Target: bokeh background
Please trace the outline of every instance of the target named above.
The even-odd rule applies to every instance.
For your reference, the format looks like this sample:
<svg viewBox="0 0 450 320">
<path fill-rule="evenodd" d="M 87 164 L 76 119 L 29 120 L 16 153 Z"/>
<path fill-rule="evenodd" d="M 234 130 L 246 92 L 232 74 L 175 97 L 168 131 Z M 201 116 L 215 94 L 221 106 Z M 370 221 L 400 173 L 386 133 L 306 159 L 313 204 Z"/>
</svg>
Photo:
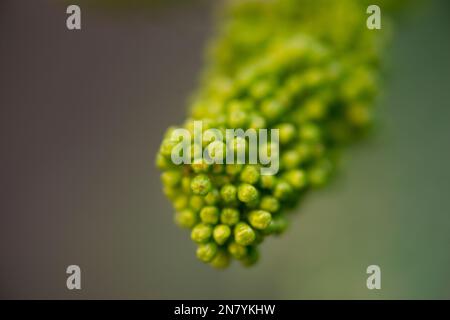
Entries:
<svg viewBox="0 0 450 320">
<path fill-rule="evenodd" d="M 445 1 L 429 1 L 398 21 L 395 37 L 388 56 L 389 72 L 380 109 L 380 124 L 372 138 L 348 150 L 343 170 L 329 187 L 319 192 L 312 192 L 293 215 L 290 229 L 282 237 L 267 239 L 262 248 L 262 260 L 254 267 L 247 270 L 236 264 L 226 271 L 217 271 L 197 261 L 188 233 L 174 226 L 172 208 L 160 190 L 159 172 L 154 167 L 154 157 L 166 126 L 182 122 L 189 95 L 195 87 L 202 64 L 205 42 L 213 35 L 215 1 L 199 1 L 164 7 L 147 6 L 132 10 L 92 8 L 82 4 L 82 31 L 71 32 L 65 26 L 67 2 L 49 1 L 2 0 L 0 4 L 0 283 L 0 298 L 46 298 L 237 299 L 281 299 L 344 298 L 359 299 L 450 298 L 450 42 L 450 4 Z M 66 290 L 66 266 L 76 264 L 82 268 L 82 291 Z M 382 268 L 382 290 L 366 289 L 366 267 L 373 263 Z"/>
</svg>

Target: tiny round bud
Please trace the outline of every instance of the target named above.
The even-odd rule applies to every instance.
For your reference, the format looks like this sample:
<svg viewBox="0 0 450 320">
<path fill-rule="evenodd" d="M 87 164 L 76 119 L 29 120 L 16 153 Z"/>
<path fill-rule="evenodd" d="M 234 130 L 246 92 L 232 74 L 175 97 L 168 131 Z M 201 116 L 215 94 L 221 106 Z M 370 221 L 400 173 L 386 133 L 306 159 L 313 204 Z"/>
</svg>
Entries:
<svg viewBox="0 0 450 320">
<path fill-rule="evenodd" d="M 299 143 L 297 147 L 296 146 L 296 150 L 300 158 L 300 162 L 302 163 L 309 160 L 312 156 L 313 152 L 313 148 L 311 144 L 307 143 Z"/>
<path fill-rule="evenodd" d="M 190 150 L 191 158 L 193 161 L 193 163 L 202 163 L 202 158 L 203 154 L 202 153 L 202 146 L 199 144 L 193 144 L 190 146 Z"/>
<path fill-rule="evenodd" d="M 202 209 L 204 205 L 204 201 L 202 197 L 200 196 L 194 195 L 190 197 L 189 204 L 190 208 L 196 212 L 198 212 Z"/>
<path fill-rule="evenodd" d="M 284 176 L 284 179 L 292 186 L 296 189 L 300 189 L 306 186 L 307 181 L 305 172 L 302 170 L 297 169 L 299 170 L 291 170 L 287 172 Z"/>
<path fill-rule="evenodd" d="M 282 124 L 278 127 L 279 131 L 279 142 L 284 145 L 285 145 L 291 142 L 294 138 L 296 134 L 296 130 L 295 126 L 289 123 L 285 123 L 283 124 Z"/>
<path fill-rule="evenodd" d="M 210 180 L 208 176 L 203 174 L 199 174 L 192 179 L 191 184 L 191 190 L 192 190 L 194 194 L 202 195 L 206 195 L 211 189 L 212 185 Z"/>
<path fill-rule="evenodd" d="M 261 111 L 263 115 L 267 119 L 273 120 L 278 118 L 284 113 L 285 109 L 282 105 L 281 103 L 276 100 L 270 100 L 272 101 L 267 101 L 263 103 L 261 107 Z"/>
<path fill-rule="evenodd" d="M 187 228 L 191 228 L 196 224 L 197 220 L 197 216 L 194 211 L 187 209 L 181 211 L 176 213 L 175 217 L 175 221 L 180 227 Z"/>
<path fill-rule="evenodd" d="M 236 243 L 246 246 L 254 242 L 256 236 L 254 231 L 249 225 L 244 222 L 240 222 L 235 226 L 234 231 L 234 236 Z"/>
<path fill-rule="evenodd" d="M 170 170 L 172 171 L 166 171 L 161 174 L 161 178 L 164 185 L 167 186 L 172 187 L 177 186 L 180 182 L 182 177 L 180 171 Z"/>
<path fill-rule="evenodd" d="M 320 166 L 315 166 L 308 171 L 308 179 L 309 181 L 313 187 L 319 187 L 323 186 L 327 182 L 329 173 L 327 169 Z"/>
<path fill-rule="evenodd" d="M 166 196 L 170 199 L 173 200 L 179 195 L 179 191 L 176 188 L 167 186 L 163 186 L 163 191 Z"/>
<path fill-rule="evenodd" d="M 227 184 L 222 187 L 220 192 L 221 196 L 225 203 L 232 203 L 232 202 L 236 201 L 237 188 L 233 185 L 231 184 Z"/>
<path fill-rule="evenodd" d="M 208 225 L 203 223 L 198 223 L 192 230 L 191 235 L 191 239 L 196 242 L 199 243 L 203 243 L 209 240 L 211 236 L 213 231 L 212 227 Z"/>
<path fill-rule="evenodd" d="M 225 156 L 226 149 L 226 145 L 221 141 L 213 141 L 208 145 L 207 150 L 208 153 L 211 160 L 214 160 L 214 163 L 223 163 L 223 160 Z M 218 161 L 220 162 L 215 162 Z"/>
<path fill-rule="evenodd" d="M 256 248 L 257 247 L 250 246 L 252 247 L 248 247 L 247 251 L 248 251 L 246 256 L 241 260 L 241 262 L 244 266 L 249 267 L 255 264 L 259 259 L 259 253 Z"/>
<path fill-rule="evenodd" d="M 165 157 L 160 153 L 158 153 L 156 159 L 156 165 L 159 169 L 164 170 L 169 169 L 172 165 L 172 163 Z"/>
<path fill-rule="evenodd" d="M 165 139 L 164 139 L 160 147 L 160 151 L 159 149 L 160 154 L 164 156 L 165 157 L 170 158 L 171 156 L 172 150 L 178 142 L 177 141 L 173 141 L 169 138 Z"/>
<path fill-rule="evenodd" d="M 247 247 L 245 246 L 243 246 L 235 242 L 231 242 L 228 246 L 228 251 L 234 258 L 238 260 L 243 258 L 246 256 L 247 252 Z"/>
<path fill-rule="evenodd" d="M 213 164 L 212 167 L 212 171 L 214 174 L 218 174 L 223 173 L 223 172 L 225 168 L 226 167 L 222 164 Z"/>
<path fill-rule="evenodd" d="M 318 141 L 320 138 L 320 130 L 318 126 L 314 124 L 310 123 L 307 123 L 300 127 L 300 137 L 301 141 L 314 142 Z"/>
<path fill-rule="evenodd" d="M 285 200 L 289 198 L 293 194 L 293 190 L 289 183 L 288 183 L 285 181 L 279 181 L 276 186 L 274 191 L 274 195 L 277 199 L 281 200 Z"/>
<path fill-rule="evenodd" d="M 223 208 L 220 217 L 221 223 L 231 226 L 234 225 L 239 222 L 240 216 L 240 214 L 238 210 L 234 208 Z"/>
<path fill-rule="evenodd" d="M 286 169 L 292 169 L 297 167 L 300 163 L 302 159 L 300 153 L 295 150 L 291 149 L 284 152 L 281 158 L 281 165 Z"/>
<path fill-rule="evenodd" d="M 220 199 L 220 195 L 218 190 L 217 189 L 213 189 L 204 197 L 205 203 L 209 205 L 214 205 L 218 203 Z"/>
<path fill-rule="evenodd" d="M 259 115 L 258 115 L 255 114 L 250 117 L 250 121 L 249 128 L 256 129 L 261 129 L 266 128 L 267 125 L 266 122 L 265 118 Z"/>
<path fill-rule="evenodd" d="M 232 128 L 244 128 L 248 120 L 246 112 L 242 110 L 231 110 L 228 114 L 227 121 L 228 125 Z"/>
<path fill-rule="evenodd" d="M 230 262 L 230 257 L 228 253 L 226 251 L 222 250 L 218 250 L 218 251 L 210 263 L 211 266 L 218 269 L 223 269 L 229 266 Z"/>
<path fill-rule="evenodd" d="M 258 182 L 260 176 L 260 172 L 258 167 L 254 165 L 246 165 L 242 171 L 240 175 L 240 180 L 243 182 L 250 184 L 254 184 Z"/>
<path fill-rule="evenodd" d="M 258 198 L 258 190 L 253 186 L 249 184 L 241 184 L 238 188 L 238 199 L 244 203 L 248 203 L 254 201 Z"/>
<path fill-rule="evenodd" d="M 187 208 L 189 201 L 189 200 L 188 196 L 184 195 L 179 195 L 181 196 L 176 197 L 174 201 L 173 202 L 174 208 L 178 211 L 180 211 Z"/>
<path fill-rule="evenodd" d="M 264 79 L 266 80 L 262 80 L 258 81 L 251 86 L 250 91 L 251 94 L 253 98 L 258 99 L 262 99 L 268 96 L 276 87 L 274 81 L 271 79 Z"/>
<path fill-rule="evenodd" d="M 210 165 L 203 159 L 201 159 L 191 164 L 191 167 L 195 173 L 204 173 L 208 171 L 210 167 Z"/>
<path fill-rule="evenodd" d="M 271 221 L 271 215 L 269 212 L 262 210 L 254 210 L 249 213 L 248 218 L 251 225 L 252 226 L 257 229 L 263 230 L 263 229 L 267 228 Z"/>
<path fill-rule="evenodd" d="M 231 230 L 229 226 L 224 224 L 220 224 L 222 225 L 218 225 L 214 228 L 213 235 L 214 240 L 220 245 L 224 244 L 228 239 L 231 234 Z"/>
<path fill-rule="evenodd" d="M 371 113 L 369 107 L 365 105 L 361 104 L 353 104 L 348 107 L 346 114 L 346 116 L 349 122 L 353 125 L 357 127 L 362 127 L 366 126 L 370 123 L 371 117 Z"/>
<path fill-rule="evenodd" d="M 201 244 L 197 249 L 196 254 L 199 260 L 200 260 L 206 263 L 212 261 L 212 260 L 215 256 L 217 253 L 218 249 L 217 245 L 213 242 L 207 242 L 209 243 Z"/>
<path fill-rule="evenodd" d="M 181 180 L 181 186 L 182 190 L 186 193 L 190 193 L 191 192 L 191 188 L 190 187 L 191 180 L 188 176 L 184 176 Z"/>
<path fill-rule="evenodd" d="M 243 165 L 241 164 L 228 164 L 225 169 L 227 174 L 233 176 L 237 175 L 238 174 L 242 171 Z"/>
<path fill-rule="evenodd" d="M 276 177 L 273 175 L 262 175 L 260 180 L 260 184 L 262 188 L 267 189 L 271 189 L 275 187 L 276 183 Z"/>
<path fill-rule="evenodd" d="M 231 179 L 231 177 L 226 174 L 220 174 L 216 175 L 213 175 L 211 179 L 214 186 L 221 187 L 226 184 L 230 183 Z"/>
<path fill-rule="evenodd" d="M 280 205 L 279 200 L 272 196 L 265 196 L 261 199 L 260 208 L 263 210 L 269 211 L 269 212 L 273 213 L 278 211 L 280 207 Z"/>
<path fill-rule="evenodd" d="M 324 100 L 316 97 L 305 102 L 305 104 L 304 108 L 307 118 L 313 120 L 319 120 L 323 119 L 326 115 L 327 110 L 327 106 Z"/>
<path fill-rule="evenodd" d="M 217 224 L 217 223 L 219 219 L 219 211 L 217 207 L 213 206 L 205 206 L 207 207 L 203 207 L 200 212 L 200 217 L 203 223 L 210 224 Z"/>
<path fill-rule="evenodd" d="M 288 226 L 288 221 L 285 216 L 284 214 L 277 214 L 272 217 L 272 221 L 271 222 L 267 228 L 263 230 L 263 233 L 267 235 L 268 234 L 279 234 L 285 231 Z"/>
</svg>

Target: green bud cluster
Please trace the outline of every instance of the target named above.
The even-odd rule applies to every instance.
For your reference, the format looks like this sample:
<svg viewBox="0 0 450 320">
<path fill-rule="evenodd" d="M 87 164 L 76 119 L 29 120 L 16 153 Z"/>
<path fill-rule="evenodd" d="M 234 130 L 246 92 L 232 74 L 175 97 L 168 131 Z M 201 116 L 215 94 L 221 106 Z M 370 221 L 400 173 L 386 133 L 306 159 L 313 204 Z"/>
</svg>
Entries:
<svg viewBox="0 0 450 320">
<path fill-rule="evenodd" d="M 227 128 L 256 129 L 279 128 L 279 172 L 274 175 L 261 175 L 262 164 L 208 164 L 204 162 L 174 165 L 170 157 L 176 143 L 169 138 L 174 127 L 167 131 L 156 160 L 157 165 L 163 172 L 161 177 L 165 193 L 176 209 L 175 220 L 178 225 L 191 230 L 191 239 L 198 244 L 197 258 L 218 268 L 225 268 L 234 258 L 247 267 L 258 260 L 258 246 L 266 236 L 282 234 L 288 224 L 286 215 L 309 190 L 326 185 L 335 170 L 339 152 L 344 146 L 364 135 L 372 121 L 372 106 L 377 93 L 381 51 L 385 38 L 383 30 L 369 31 L 365 25 L 367 16 L 363 1 L 357 0 L 326 1 L 286 0 L 271 1 L 242 0 L 230 2 L 221 30 L 211 47 L 209 60 L 202 84 L 194 97 L 188 117 L 182 128 L 192 131 L 194 121 L 202 120 L 205 128 L 217 128 L 224 133 Z M 224 157 L 224 144 L 201 142 L 216 157 Z M 247 150 L 246 140 L 236 138 L 233 144 L 235 150 Z M 196 153 L 199 146 L 192 143 L 191 149 Z M 388 29 L 388 20 L 383 18 L 384 29 Z M 269 152 L 276 151 L 268 145 Z"/>
</svg>

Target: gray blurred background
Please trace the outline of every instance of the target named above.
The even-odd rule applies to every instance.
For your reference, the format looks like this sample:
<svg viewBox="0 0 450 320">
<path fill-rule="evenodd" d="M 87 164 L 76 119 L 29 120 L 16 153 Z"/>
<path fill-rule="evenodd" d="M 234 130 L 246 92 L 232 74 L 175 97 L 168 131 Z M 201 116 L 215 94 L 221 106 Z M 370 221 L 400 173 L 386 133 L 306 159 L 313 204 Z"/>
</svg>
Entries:
<svg viewBox="0 0 450 320">
<path fill-rule="evenodd" d="M 213 1 L 165 8 L 144 8 L 126 13 L 82 7 L 82 30 L 74 32 L 65 29 L 66 4 L 54 1 L 3 0 L 0 4 L 0 192 L 0 298 L 55 298 L 230 299 L 389 298 L 450 298 L 450 124 L 450 31 L 449 4 L 445 1 L 431 1 L 399 23 L 389 57 L 389 75 L 382 104 L 380 125 L 372 138 L 348 150 L 343 170 L 331 186 L 322 191 L 311 193 L 291 218 L 291 228 L 281 238 L 268 238 L 262 247 L 262 260 L 254 268 L 245 269 L 236 264 L 226 271 L 217 271 L 197 261 L 188 233 L 177 228 L 173 223 L 171 206 L 161 191 L 158 171 L 154 167 L 154 158 L 165 127 L 183 121 L 189 95 L 195 87 L 202 64 L 203 48 L 213 29 Z M 66 266 L 76 264 L 82 268 L 82 291 L 66 290 Z M 366 267 L 373 263 L 382 268 L 382 291 L 366 289 Z"/>
</svg>

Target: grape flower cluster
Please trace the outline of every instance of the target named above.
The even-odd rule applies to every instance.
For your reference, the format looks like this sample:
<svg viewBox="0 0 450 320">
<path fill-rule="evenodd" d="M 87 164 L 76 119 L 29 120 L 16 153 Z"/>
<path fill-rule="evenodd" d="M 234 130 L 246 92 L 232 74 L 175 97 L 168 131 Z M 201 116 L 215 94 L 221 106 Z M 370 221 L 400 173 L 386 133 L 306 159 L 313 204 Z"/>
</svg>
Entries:
<svg viewBox="0 0 450 320">
<path fill-rule="evenodd" d="M 261 164 L 208 164 L 203 161 L 176 165 L 170 159 L 176 142 L 170 137 L 175 127 L 168 128 L 156 158 L 157 167 L 162 171 L 163 191 L 173 204 L 176 224 L 190 230 L 190 238 L 197 244 L 196 255 L 202 261 L 218 268 L 225 268 L 233 258 L 248 267 L 258 260 L 258 247 L 268 235 L 281 235 L 288 225 L 287 215 L 310 190 L 324 186 L 335 171 L 340 150 L 351 142 L 363 136 L 372 123 L 374 100 L 377 94 L 381 51 L 384 47 L 386 31 L 373 32 L 365 28 L 366 15 L 364 1 L 354 0 L 327 1 L 289 0 L 267 1 L 241 0 L 228 3 L 218 34 L 209 48 L 209 58 L 199 90 L 194 94 L 187 119 L 180 127 L 192 131 L 194 121 L 202 121 L 205 128 L 216 128 L 224 132 L 228 128 L 256 129 L 273 128 L 279 129 L 279 172 L 274 175 L 261 175 Z M 384 20 L 384 30 L 389 30 L 389 25 Z M 247 141 L 236 141 L 236 145 L 243 144 Z"/>
</svg>

